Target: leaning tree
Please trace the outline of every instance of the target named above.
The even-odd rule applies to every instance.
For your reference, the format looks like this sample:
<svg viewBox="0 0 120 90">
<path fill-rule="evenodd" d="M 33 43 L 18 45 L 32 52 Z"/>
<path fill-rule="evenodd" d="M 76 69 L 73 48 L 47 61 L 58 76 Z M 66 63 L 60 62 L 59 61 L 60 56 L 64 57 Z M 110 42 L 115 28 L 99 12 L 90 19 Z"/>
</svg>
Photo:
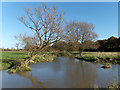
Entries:
<svg viewBox="0 0 120 90">
<path fill-rule="evenodd" d="M 84 49 L 90 45 L 91 44 L 86 42 L 90 41 L 94 41 L 97 37 L 97 34 L 95 33 L 93 24 L 90 24 L 86 22 L 82 22 L 72 21 L 74 22 L 69 22 L 66 27 L 65 32 L 65 34 L 67 34 L 66 38 L 65 38 L 67 42 L 73 42 L 75 46 L 76 45 L 79 45 L 78 49 L 80 52 L 80 56 L 82 53 L 83 49 Z M 80 44 L 81 45 L 78 44 L 79 42 Z"/>
<path fill-rule="evenodd" d="M 50 8 L 45 4 L 41 5 L 40 7 L 32 9 L 29 8 L 25 9 L 26 14 L 24 16 L 18 17 L 18 21 L 19 20 L 27 27 L 34 32 L 34 37 L 27 37 L 21 38 L 24 42 L 25 41 L 26 44 L 26 48 L 28 44 L 28 46 L 33 48 L 30 48 L 34 51 L 34 55 L 31 57 L 31 61 L 32 60 L 37 56 L 40 51 L 44 49 L 48 46 L 62 39 L 63 35 L 64 28 L 63 24 L 64 25 L 63 13 L 64 15 L 63 11 L 59 12 L 58 11 L 56 7 L 54 6 L 51 8 Z M 24 39 L 25 38 L 29 38 L 28 42 L 29 40 L 35 40 L 37 41 L 29 41 L 32 42 L 32 45 L 34 45 L 34 46 L 30 46 L 29 44 L 31 43 L 26 42 L 27 40 L 24 40 Z"/>
</svg>

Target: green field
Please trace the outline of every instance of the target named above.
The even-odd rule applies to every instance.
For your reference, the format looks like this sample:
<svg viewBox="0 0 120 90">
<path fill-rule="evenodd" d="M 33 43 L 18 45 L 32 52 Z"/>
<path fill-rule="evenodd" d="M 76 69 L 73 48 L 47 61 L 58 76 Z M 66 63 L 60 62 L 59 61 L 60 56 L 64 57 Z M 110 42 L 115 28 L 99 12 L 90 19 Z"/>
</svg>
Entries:
<svg viewBox="0 0 120 90">
<path fill-rule="evenodd" d="M 2 57 L 2 62 L 0 66 L 0 69 L 4 69 L 3 70 L 7 69 L 13 65 L 14 63 L 12 62 L 16 61 L 14 62 L 19 62 L 24 61 L 25 58 L 27 58 L 27 54 L 26 56 L 24 52 L 16 52 L 10 51 L 12 52 L 7 51 L 5 52 L 0 53 L 3 55 L 1 55 Z"/>
<path fill-rule="evenodd" d="M 24 52 L 19 52 L 15 51 L 17 52 L 9 51 L 11 52 L 2 52 L 2 61 L 4 62 L 10 60 L 23 60 L 28 57 L 27 56 Z"/>
</svg>

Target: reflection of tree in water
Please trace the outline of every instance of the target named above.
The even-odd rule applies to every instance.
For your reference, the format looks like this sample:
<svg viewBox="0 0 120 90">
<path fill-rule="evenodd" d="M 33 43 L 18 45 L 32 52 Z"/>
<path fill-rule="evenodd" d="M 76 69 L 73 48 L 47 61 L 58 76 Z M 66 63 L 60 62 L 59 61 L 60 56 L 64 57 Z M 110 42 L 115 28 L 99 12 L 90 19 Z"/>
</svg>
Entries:
<svg viewBox="0 0 120 90">
<path fill-rule="evenodd" d="M 50 78 L 48 74 L 48 77 L 47 82 L 45 82 L 45 86 L 48 87 L 61 87 L 82 88 L 86 87 L 87 88 L 91 88 L 95 87 L 93 86 L 96 82 L 97 77 L 98 79 L 98 71 L 96 66 L 91 64 L 92 63 L 82 62 L 83 61 L 76 62 L 75 60 L 71 60 L 67 59 L 65 61 L 64 58 L 61 58 L 59 59 L 63 59 L 58 62 L 50 63 L 46 65 L 50 68 L 48 70 L 52 71 L 48 73 L 50 73 Z M 36 88 L 40 88 L 38 87 L 44 88 L 44 87 L 43 83 L 39 81 L 35 78 L 30 75 L 28 74 L 30 73 L 25 72 L 23 73 L 19 73 L 19 75 L 27 78 L 31 80 L 33 85 Z M 58 76 L 55 76 L 56 75 Z"/>
<path fill-rule="evenodd" d="M 69 87 L 75 88 L 76 87 L 82 88 L 86 87 L 90 88 L 97 87 L 96 85 L 95 87 L 96 80 L 98 76 L 98 72 L 96 67 L 92 65 L 90 64 L 92 63 L 89 63 L 85 62 L 85 63 L 81 61 L 77 62 L 73 61 L 75 62 L 69 62 L 69 65 L 67 61 L 65 67 L 66 68 L 65 72 L 66 74 L 64 78 L 65 82 L 65 84 Z"/>
<path fill-rule="evenodd" d="M 60 58 L 60 61 L 56 63 L 52 63 L 51 67 L 53 70 L 53 71 L 57 73 L 57 72 L 61 72 L 63 74 L 61 74 L 62 76 L 57 79 L 61 81 L 57 82 L 57 83 L 62 84 L 60 83 L 64 83 L 62 87 L 66 87 L 77 88 L 75 87 L 82 88 L 86 87 L 90 88 L 97 87 L 97 85 L 95 85 L 97 81 L 96 81 L 98 77 L 98 70 L 95 64 L 94 65 L 91 63 L 80 61 L 76 62 L 76 61 L 70 58 L 71 59 L 65 58 Z M 49 82 L 53 82 L 55 80 L 54 76 Z"/>
<path fill-rule="evenodd" d="M 58 80 L 60 81 L 55 83 L 58 84 L 59 84 L 58 87 L 60 86 L 64 87 L 79 88 L 83 88 L 85 87 L 90 88 L 97 87 L 97 84 L 95 87 L 96 81 L 96 80 L 98 77 L 98 71 L 96 65 L 92 65 L 91 63 L 80 61 L 76 62 L 76 61 L 71 59 L 70 57 L 70 59 L 66 58 L 60 58 L 60 61 L 56 63 L 52 63 L 51 66 L 51 67 L 54 72 L 55 73 L 59 72 L 63 74 L 61 74 L 62 76 L 60 77 L 61 76 L 57 76 L 60 78 L 56 79 Z M 52 85 L 50 87 L 53 85 L 54 88 L 53 82 L 54 84 L 55 82 L 56 78 L 52 77 L 54 78 L 48 80 L 47 83 L 48 81 L 50 85 L 52 81 Z M 61 86 L 61 83 L 65 83 L 63 84 Z"/>
<path fill-rule="evenodd" d="M 68 58 L 62 58 L 62 57 L 56 58 L 56 60 L 54 60 L 54 63 L 51 63 L 51 68 L 52 68 L 52 70 L 54 70 L 54 72 L 56 72 L 56 73 L 62 70 L 63 71 L 65 68 L 64 68 L 64 65 L 67 60 L 66 59 Z M 56 62 L 55 61 L 56 61 Z"/>
<path fill-rule="evenodd" d="M 37 78 L 32 77 L 32 75 L 31 75 L 27 72 L 20 72 L 17 74 L 28 79 L 32 81 L 33 86 L 36 88 L 45 88 L 43 84 L 43 83 L 36 79 Z"/>
</svg>

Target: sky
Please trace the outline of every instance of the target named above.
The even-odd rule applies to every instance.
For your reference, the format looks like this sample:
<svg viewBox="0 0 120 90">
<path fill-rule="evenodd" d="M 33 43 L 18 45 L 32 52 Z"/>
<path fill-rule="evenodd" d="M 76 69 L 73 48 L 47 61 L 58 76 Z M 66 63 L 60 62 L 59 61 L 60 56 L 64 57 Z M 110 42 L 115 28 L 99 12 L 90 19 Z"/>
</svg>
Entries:
<svg viewBox="0 0 120 90">
<path fill-rule="evenodd" d="M 63 10 L 65 13 L 64 17 L 68 22 L 70 21 L 77 20 L 75 21 L 87 22 L 94 25 L 95 27 L 95 31 L 98 35 L 98 36 L 97 40 L 101 40 L 106 39 L 112 36 L 118 37 L 118 3 L 116 2 L 73 2 L 75 3 L 71 2 L 49 2 L 46 4 L 50 7 L 54 6 L 53 5 L 57 6 L 58 10 L 59 11 Z M 26 15 L 25 14 L 24 10 L 25 8 L 29 8 L 33 9 L 39 7 L 39 6 L 44 3 L 38 2 L 34 2 L 36 3 L 30 2 L 3 2 L 2 5 L 2 47 L 0 47 L 1 48 L 15 48 L 15 44 L 18 42 L 14 37 L 14 36 L 19 34 L 20 33 L 25 33 L 32 34 L 32 32 L 29 28 L 25 27 L 23 23 L 21 23 L 18 19 L 17 21 L 17 17 L 22 16 Z"/>
</svg>

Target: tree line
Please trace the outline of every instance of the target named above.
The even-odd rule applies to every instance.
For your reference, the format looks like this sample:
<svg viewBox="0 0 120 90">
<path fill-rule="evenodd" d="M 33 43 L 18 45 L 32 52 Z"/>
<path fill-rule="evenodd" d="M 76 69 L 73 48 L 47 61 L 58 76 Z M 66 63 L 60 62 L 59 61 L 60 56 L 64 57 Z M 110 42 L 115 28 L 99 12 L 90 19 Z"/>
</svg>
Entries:
<svg viewBox="0 0 120 90">
<path fill-rule="evenodd" d="M 96 50 L 101 51 L 114 51 L 119 52 L 120 50 L 120 36 L 119 38 L 112 36 L 110 38 L 103 40 L 99 40 L 97 41 L 99 44 L 100 45 L 98 49 Z"/>
<path fill-rule="evenodd" d="M 95 41 L 87 41 L 86 44 L 87 42 L 86 46 L 84 45 L 83 51 L 87 51 L 94 52 L 98 51 L 103 52 L 119 52 L 120 50 L 120 38 L 119 38 L 112 36 L 110 38 L 103 40 L 98 40 L 94 42 Z M 80 46 L 81 48 L 81 43 L 74 43 L 70 42 L 68 43 L 65 41 L 60 41 L 56 43 L 47 49 L 49 50 L 50 48 L 61 51 L 79 51 Z"/>
<path fill-rule="evenodd" d="M 98 40 L 94 42 L 93 41 L 89 41 L 87 42 L 91 44 L 88 45 L 87 43 L 87 47 L 86 45 L 83 51 L 96 52 L 98 51 L 103 52 L 120 52 L 120 36 L 119 38 L 112 36 L 110 38 L 103 40 Z M 53 44 L 53 45 L 47 47 L 44 51 L 58 51 L 56 50 L 61 51 L 79 51 L 79 49 L 81 45 L 80 43 L 75 43 L 63 41 L 58 41 L 58 42 Z M 1 48 L 2 51 L 22 51 L 26 50 L 26 52 L 29 48 L 30 47 L 26 46 L 22 49 L 19 49 L 19 45 L 17 42 L 16 47 L 18 48 L 14 49 L 16 48 L 8 49 L 10 48 L 4 49 Z"/>
</svg>

